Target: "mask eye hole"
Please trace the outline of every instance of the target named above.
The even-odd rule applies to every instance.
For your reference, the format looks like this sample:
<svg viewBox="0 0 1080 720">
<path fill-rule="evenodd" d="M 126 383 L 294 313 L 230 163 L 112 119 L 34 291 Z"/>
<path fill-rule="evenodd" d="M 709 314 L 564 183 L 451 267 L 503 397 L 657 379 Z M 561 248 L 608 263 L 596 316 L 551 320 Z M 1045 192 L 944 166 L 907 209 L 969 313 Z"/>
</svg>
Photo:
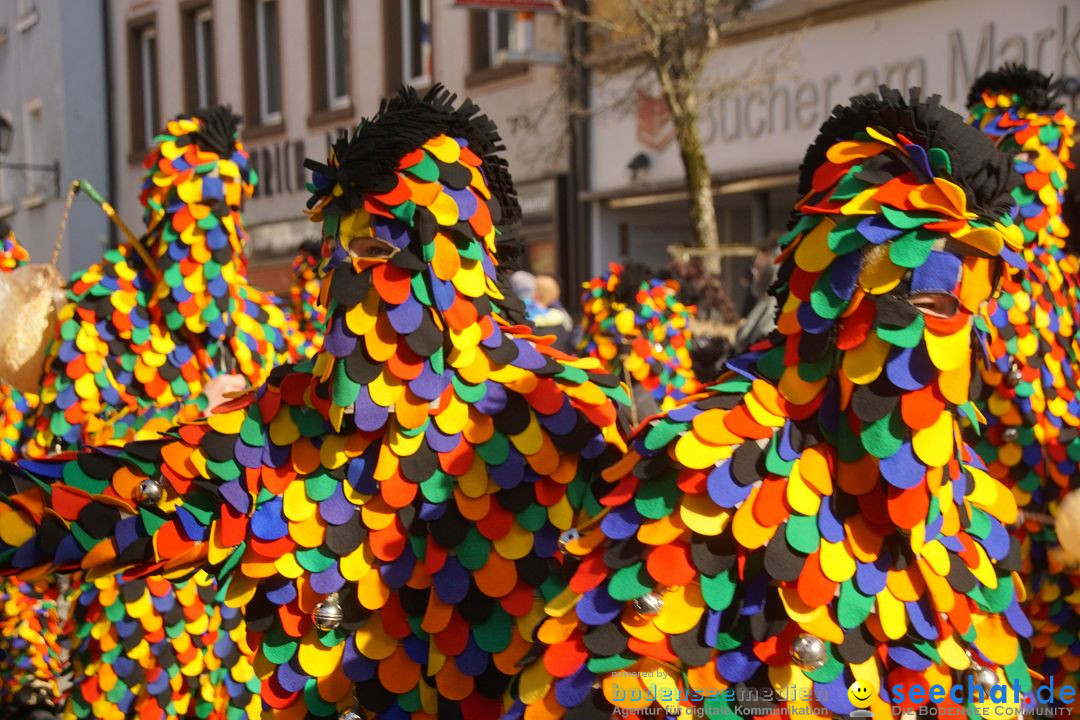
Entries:
<svg viewBox="0 0 1080 720">
<path fill-rule="evenodd" d="M 908 302 L 923 314 L 929 316 L 941 318 L 952 318 L 960 311 L 960 305 L 958 299 L 951 294 L 942 292 L 921 292 L 908 295 Z"/>
<path fill-rule="evenodd" d="M 398 248 L 378 238 L 372 237 L 356 237 L 349 241 L 348 247 L 348 251 L 351 257 L 359 259 L 388 259 L 394 256 L 398 252 Z"/>
</svg>

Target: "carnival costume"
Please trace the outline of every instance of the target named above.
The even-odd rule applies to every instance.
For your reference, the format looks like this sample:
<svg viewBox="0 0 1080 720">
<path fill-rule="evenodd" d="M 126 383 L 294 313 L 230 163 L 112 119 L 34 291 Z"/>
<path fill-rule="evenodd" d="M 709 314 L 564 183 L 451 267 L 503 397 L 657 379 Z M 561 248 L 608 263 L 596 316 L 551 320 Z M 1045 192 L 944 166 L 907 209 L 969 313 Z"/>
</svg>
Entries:
<svg viewBox="0 0 1080 720">
<path fill-rule="evenodd" d="M 937 102 L 884 89 L 835 108 L 803 162 L 792 228 L 781 240 L 778 331 L 729 363 L 731 369 L 703 395 L 647 423 L 632 437 L 632 451 L 593 485 L 584 507 L 594 510 L 562 542 L 573 570 L 568 591 L 549 604 L 532 662 L 522 670 L 515 693 L 520 699 L 508 718 L 609 718 L 613 712 L 747 714 L 777 718 L 813 711 L 842 717 L 856 710 L 847 689 L 861 680 L 873 717 L 888 717 L 895 686 L 951 686 L 970 673 L 981 690 L 1006 682 L 1032 688 L 1018 642 L 1030 629 L 1019 604 L 1019 548 L 1007 530 L 1018 514 L 1011 494 L 959 439 L 959 416 L 976 416 L 970 397 L 978 337 L 973 316 L 994 291 L 1003 262 L 1019 263 L 1020 231 L 1010 223 L 1011 164 L 987 139 Z M 911 711 L 918 704 L 905 697 L 898 709 Z"/>
<path fill-rule="evenodd" d="M 1050 77 L 1021 66 L 1009 65 L 976 79 L 969 96 L 970 123 L 981 129 L 1004 152 L 1010 155 L 1024 182 L 1013 190 L 1028 269 L 1005 278 L 1001 295 L 989 306 L 991 367 L 982 373 L 987 389 L 984 408 L 989 424 L 974 446 L 991 474 L 1010 487 L 1027 522 L 1021 524 L 1023 571 L 1029 598 L 1023 606 L 1035 629 L 1028 661 L 1035 670 L 1055 680 L 1056 687 L 1080 682 L 1080 576 L 1061 553 L 1052 521 L 1061 497 L 1080 483 L 1080 389 L 1080 350 L 1076 326 L 1080 309 L 1080 259 L 1065 249 L 1068 230 L 1061 216 L 1075 122 L 1065 111 Z"/>
<path fill-rule="evenodd" d="M 141 200 L 148 232 L 144 238 L 107 252 L 102 262 L 73 277 L 58 334 L 47 358 L 41 408 L 34 415 L 26 452 L 32 456 L 63 447 L 155 437 L 178 419 L 198 417 L 204 408 L 203 387 L 219 372 L 238 372 L 253 384 L 264 381 L 275 364 L 299 358 L 303 339 L 283 302 L 252 287 L 246 280 L 245 233 L 240 213 L 243 200 L 251 196 L 256 178 L 237 135 L 237 117 L 222 107 L 171 121 L 148 156 Z M 122 718 L 134 713 L 143 718 L 241 718 L 258 711 L 257 680 L 238 640 L 244 635 L 240 612 L 215 600 L 218 590 L 214 578 L 201 573 L 174 586 L 163 579 L 98 577 L 76 586 L 71 617 L 73 689 L 67 715 L 71 717 Z"/>
<path fill-rule="evenodd" d="M 455 108 L 454 97 L 437 87 L 422 98 L 408 88 L 335 146 L 327 163 L 313 163 L 311 211 L 324 236 L 322 301 L 330 316 L 324 349 L 314 360 L 274 371 L 266 385 L 220 408 L 205 421 L 179 426 L 164 439 L 99 449 L 68 458 L 7 467 L 0 477 L 2 539 L 0 565 L 6 572 L 84 567 L 92 574 L 162 572 L 175 578 L 203 566 L 222 582 L 228 605 L 243 608 L 266 717 L 333 717 L 352 707 L 368 716 L 497 718 L 511 679 L 527 649 L 544 603 L 561 592 L 558 537 L 571 527 L 592 476 L 624 453 L 619 408 L 629 400 L 615 377 L 598 372 L 598 361 L 561 355 L 532 336 L 503 290 L 498 269 L 520 213 L 494 125 L 468 100 Z"/>
<path fill-rule="evenodd" d="M 0 707 L 53 707 L 62 695 L 60 683 L 64 665 L 64 653 L 61 643 L 61 624 L 57 606 L 59 591 L 57 586 L 45 579 L 24 582 L 7 579 L 0 583 Z M 0 458 L 10 459 L 16 456 L 19 446 L 19 430 L 23 418 L 37 398 L 23 393 L 7 385 L 0 387 L 0 417 L 5 418 L 4 436 L 0 445 Z M 29 254 L 9 228 L 0 245 L 0 272 L 9 272 L 29 262 Z"/>
<path fill-rule="evenodd" d="M 644 265 L 610 263 L 608 273 L 583 282 L 581 354 L 598 358 L 609 371 L 631 384 L 636 392 L 648 393 L 656 407 L 666 410 L 701 388 L 693 373 L 689 325 L 695 309 L 680 302 L 678 281 L 656 279 Z M 639 412 L 639 421 L 648 416 Z"/>
<path fill-rule="evenodd" d="M 298 249 L 291 264 L 293 279 L 290 288 L 290 300 L 293 316 L 296 320 L 301 333 L 315 351 L 321 348 L 322 338 L 326 331 L 327 321 L 326 309 L 319 302 L 320 280 L 318 274 L 318 266 L 321 260 L 321 241 L 304 241 Z"/>
</svg>

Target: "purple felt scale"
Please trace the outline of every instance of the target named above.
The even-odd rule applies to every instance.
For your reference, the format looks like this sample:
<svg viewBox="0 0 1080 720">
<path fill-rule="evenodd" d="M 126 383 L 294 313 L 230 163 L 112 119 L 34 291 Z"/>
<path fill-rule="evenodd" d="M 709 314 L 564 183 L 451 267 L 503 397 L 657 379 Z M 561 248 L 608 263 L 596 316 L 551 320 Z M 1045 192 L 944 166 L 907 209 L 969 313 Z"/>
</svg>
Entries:
<svg viewBox="0 0 1080 720">
<path fill-rule="evenodd" d="M 866 218 L 860 221 L 857 226 L 858 232 L 869 242 L 873 244 L 880 244 L 891 241 L 903 233 L 903 230 L 894 227 L 883 217 L 879 215 L 875 215 Z"/>
<path fill-rule="evenodd" d="M 731 473 L 731 460 L 726 460 L 711 470 L 707 478 L 707 491 L 710 498 L 717 506 L 725 508 L 733 508 L 749 497 L 753 485 L 743 485 L 736 483 Z"/>
<path fill-rule="evenodd" d="M 720 654 L 716 660 L 716 667 L 721 676 L 731 683 L 739 683 L 748 681 L 756 672 L 762 663 L 748 646 Z"/>
<path fill-rule="evenodd" d="M 622 505 L 612 509 L 601 521 L 601 529 L 605 536 L 613 540 L 620 540 L 635 536 L 642 523 L 642 518 L 632 505 Z"/>
<path fill-rule="evenodd" d="M 926 467 L 914 454 L 912 445 L 910 440 L 905 440 L 897 451 L 888 457 L 879 459 L 879 471 L 889 484 L 900 489 L 908 489 L 916 487 L 924 481 L 926 471 Z"/>
<path fill-rule="evenodd" d="M 312 590 L 319 594 L 326 595 L 340 590 L 345 585 L 345 580 L 340 573 L 336 563 L 325 570 L 310 575 L 310 583 Z"/>
<path fill-rule="evenodd" d="M 921 292 L 952 292 L 956 287 L 961 275 L 962 265 L 960 258 L 955 255 L 938 251 L 932 251 L 924 264 L 916 268 L 912 271 L 910 292 L 914 293 Z"/>
<path fill-rule="evenodd" d="M 470 572 L 464 568 L 455 556 L 449 556 L 440 570 L 434 573 L 433 580 L 435 591 L 440 600 L 450 605 L 456 605 L 464 600 L 470 586 Z"/>
<path fill-rule="evenodd" d="M 474 192 L 471 188 L 467 188 L 459 190 L 444 186 L 442 191 L 452 198 L 458 209 L 460 219 L 464 221 L 472 217 L 477 210 L 478 205 L 476 196 Z"/>
<path fill-rule="evenodd" d="M 413 296 L 409 295 L 404 302 L 396 306 L 388 306 L 387 315 L 391 325 L 399 335 L 407 335 L 413 333 L 420 327 L 425 309 Z"/>
<path fill-rule="evenodd" d="M 345 497 L 342 485 L 335 482 L 331 496 L 320 502 L 318 508 L 320 517 L 331 525 L 342 525 L 349 521 L 358 512 L 358 508 Z"/>
<path fill-rule="evenodd" d="M 556 681 L 555 690 L 555 697 L 561 707 L 575 707 L 587 700 L 592 692 L 592 686 L 595 675 L 583 666 L 569 676 Z"/>
<path fill-rule="evenodd" d="M 292 667 L 293 660 L 281 665 L 277 666 L 276 678 L 281 687 L 288 692 L 299 692 L 303 690 L 308 679 L 308 675 L 301 670 L 297 670 Z"/>
<path fill-rule="evenodd" d="M 905 605 L 912 628 L 923 638 L 927 640 L 935 640 L 940 637 L 938 628 L 933 619 L 933 612 L 926 606 L 927 602 L 925 598 L 921 598 L 916 602 L 906 601 Z"/>
<path fill-rule="evenodd" d="M 378 661 L 369 659 L 362 655 L 356 647 L 355 642 L 346 641 L 342 657 L 342 668 L 345 675 L 349 680 L 355 683 L 364 682 L 374 677 L 378 669 Z M 374 622 L 370 618 L 367 622 Z"/>
<path fill-rule="evenodd" d="M 854 578 L 855 585 L 862 595 L 874 597 L 886 587 L 887 571 L 889 565 L 886 549 L 883 556 L 879 556 L 873 563 L 865 563 L 861 561 L 856 561 L 856 572 Z"/>
<path fill-rule="evenodd" d="M 830 267 L 828 276 L 830 287 L 834 294 L 841 299 L 849 301 L 854 292 L 862 265 L 862 255 L 857 252 L 851 252 L 837 257 Z"/>
<path fill-rule="evenodd" d="M 895 645 L 889 647 L 888 652 L 889 658 L 899 665 L 910 670 L 919 671 L 923 671 L 930 667 L 932 663 L 920 653 L 910 648 Z"/>
<path fill-rule="evenodd" d="M 282 514 L 283 502 L 282 497 L 273 497 L 256 508 L 251 518 L 250 525 L 253 535 L 260 540 L 272 541 L 287 537 L 289 533 L 288 525 Z"/>
<path fill-rule="evenodd" d="M 429 360 L 425 360 L 422 365 L 420 375 L 408 382 L 408 387 L 416 396 L 425 400 L 432 401 L 440 396 L 451 381 L 449 373 L 440 375 L 433 370 Z"/>
<path fill-rule="evenodd" d="M 921 389 L 934 380 L 937 372 L 924 347 L 920 345 L 913 349 L 893 347 L 885 367 L 887 377 L 894 385 L 902 390 L 913 391 Z"/>
<path fill-rule="evenodd" d="M 238 436 L 234 444 L 234 457 L 237 462 L 244 467 L 255 469 L 262 467 L 263 455 L 263 447 L 254 448 L 243 443 Z M 235 508 L 243 512 L 247 511 L 239 508 Z"/>
<path fill-rule="evenodd" d="M 389 415 L 389 408 L 381 406 L 372 400 L 367 388 L 362 386 L 359 390 L 354 406 L 354 423 L 358 430 L 367 432 L 376 431 L 384 426 Z"/>
<path fill-rule="evenodd" d="M 251 503 L 251 497 L 238 480 L 235 480 L 224 483 L 219 486 L 219 491 L 222 497 L 228 504 L 233 509 L 240 513 L 247 514 L 250 509 Z"/>
</svg>

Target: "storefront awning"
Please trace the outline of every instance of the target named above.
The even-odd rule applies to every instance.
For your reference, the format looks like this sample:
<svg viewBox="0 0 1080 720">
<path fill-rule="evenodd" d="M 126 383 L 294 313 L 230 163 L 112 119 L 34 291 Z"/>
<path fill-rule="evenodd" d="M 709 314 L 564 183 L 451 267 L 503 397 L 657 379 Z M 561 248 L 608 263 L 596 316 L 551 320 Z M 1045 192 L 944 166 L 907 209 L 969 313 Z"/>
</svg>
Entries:
<svg viewBox="0 0 1080 720">
<path fill-rule="evenodd" d="M 638 207 L 687 200 L 689 196 L 682 179 L 656 183 L 642 183 L 605 190 L 585 191 L 579 194 L 579 200 L 585 202 L 607 202 L 609 206 L 616 209 Z M 797 184 L 798 178 L 797 167 L 783 166 L 782 167 L 760 168 L 752 173 L 714 174 L 713 179 L 713 194 L 717 196 L 765 190 Z"/>
</svg>

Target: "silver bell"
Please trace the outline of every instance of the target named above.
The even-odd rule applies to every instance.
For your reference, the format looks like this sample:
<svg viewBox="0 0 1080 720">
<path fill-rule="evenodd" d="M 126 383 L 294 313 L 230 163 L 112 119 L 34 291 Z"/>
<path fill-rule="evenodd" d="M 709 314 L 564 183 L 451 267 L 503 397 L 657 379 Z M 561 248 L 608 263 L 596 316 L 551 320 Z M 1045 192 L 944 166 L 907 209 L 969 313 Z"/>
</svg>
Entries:
<svg viewBox="0 0 1080 720">
<path fill-rule="evenodd" d="M 343 611 L 341 605 L 339 604 L 337 594 L 333 593 L 323 601 L 317 604 L 312 614 L 312 618 L 313 622 L 318 629 L 326 631 L 339 627 L 343 620 Z"/>
<path fill-rule="evenodd" d="M 798 665 L 807 670 L 815 670 L 822 667 L 826 664 L 828 657 L 825 645 L 821 639 L 809 634 L 804 633 L 797 636 L 792 643 L 791 658 Z"/>
<path fill-rule="evenodd" d="M 982 687 L 984 691 L 988 693 L 993 686 L 997 685 L 999 681 L 996 672 L 991 668 L 983 666 L 974 670 L 973 673 L 975 683 Z"/>
<path fill-rule="evenodd" d="M 1011 443 L 1016 441 L 1019 436 L 1019 429 L 1013 426 L 1009 426 L 1004 429 L 1002 433 L 1002 441 Z"/>
<path fill-rule="evenodd" d="M 638 613 L 645 615 L 654 615 L 660 612 L 663 606 L 664 602 L 661 596 L 653 592 L 650 592 L 643 596 L 634 600 L 634 606 Z"/>
<path fill-rule="evenodd" d="M 162 499 L 164 492 L 164 485 L 159 478 L 146 478 L 140 482 L 136 490 L 135 496 L 135 500 L 139 505 L 146 506 L 156 506 Z"/>
<path fill-rule="evenodd" d="M 561 552 L 566 552 L 566 548 L 569 543 L 578 540 L 580 537 L 580 532 L 575 528 L 570 528 L 570 529 L 563 531 L 558 538 L 558 546 Z"/>
<path fill-rule="evenodd" d="M 1003 381 L 1006 386 L 1010 388 L 1014 388 L 1022 381 L 1023 377 L 1021 368 L 1014 363 L 1004 377 Z"/>
<path fill-rule="evenodd" d="M 350 710 L 342 713 L 339 716 L 339 720 L 363 720 L 360 715 Z"/>
</svg>

